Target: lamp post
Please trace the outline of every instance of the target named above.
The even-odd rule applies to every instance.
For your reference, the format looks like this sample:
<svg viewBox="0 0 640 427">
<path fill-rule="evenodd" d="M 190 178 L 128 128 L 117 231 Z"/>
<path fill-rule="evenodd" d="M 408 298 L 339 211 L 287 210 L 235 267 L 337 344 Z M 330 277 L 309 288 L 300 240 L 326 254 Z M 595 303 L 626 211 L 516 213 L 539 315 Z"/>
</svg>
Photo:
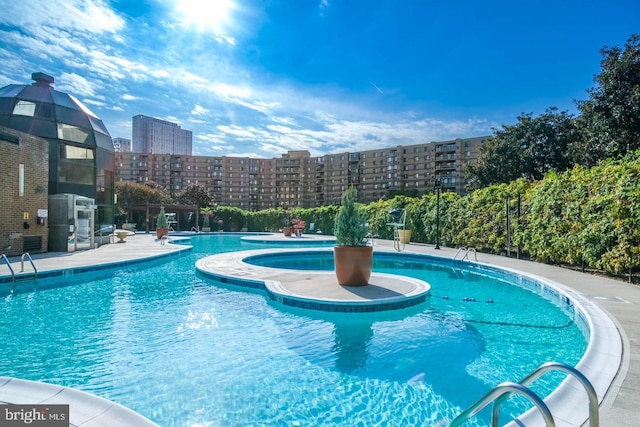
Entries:
<svg viewBox="0 0 640 427">
<path fill-rule="evenodd" d="M 439 211 L 440 195 L 442 188 L 441 179 L 436 179 L 434 183 L 434 191 L 436 194 L 436 240 L 434 249 L 440 249 L 440 231 L 439 227 L 440 217 Z"/>
</svg>

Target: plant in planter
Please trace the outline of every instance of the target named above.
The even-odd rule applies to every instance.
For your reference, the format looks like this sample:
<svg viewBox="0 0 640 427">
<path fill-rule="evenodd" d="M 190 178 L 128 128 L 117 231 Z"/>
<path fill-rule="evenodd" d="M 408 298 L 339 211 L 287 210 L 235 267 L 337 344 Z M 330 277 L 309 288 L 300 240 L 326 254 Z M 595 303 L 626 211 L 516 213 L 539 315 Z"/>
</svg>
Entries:
<svg viewBox="0 0 640 427">
<path fill-rule="evenodd" d="M 168 235 L 169 230 L 168 227 L 168 222 L 165 211 L 164 206 L 161 206 L 156 225 L 156 232 L 157 240 L 166 235 Z"/>
<path fill-rule="evenodd" d="M 306 222 L 303 220 L 299 218 L 295 218 L 290 221 L 293 225 L 294 232 L 296 236 L 300 237 L 301 236 L 303 231 L 306 226 Z"/>
<path fill-rule="evenodd" d="M 355 187 L 351 187 L 342 194 L 341 206 L 336 216 L 334 228 L 334 234 L 336 238 L 336 245 L 334 249 L 334 266 L 339 284 L 345 286 L 360 286 L 367 285 L 371 275 L 373 251 L 373 247 L 368 244 L 366 220 L 363 214 L 358 208 L 356 201 L 357 193 Z"/>
<path fill-rule="evenodd" d="M 286 237 L 290 237 L 292 233 L 291 221 L 289 215 L 289 213 L 285 211 L 283 215 L 283 219 L 282 220 L 283 226 L 282 231 L 283 229 L 283 235 Z"/>
</svg>

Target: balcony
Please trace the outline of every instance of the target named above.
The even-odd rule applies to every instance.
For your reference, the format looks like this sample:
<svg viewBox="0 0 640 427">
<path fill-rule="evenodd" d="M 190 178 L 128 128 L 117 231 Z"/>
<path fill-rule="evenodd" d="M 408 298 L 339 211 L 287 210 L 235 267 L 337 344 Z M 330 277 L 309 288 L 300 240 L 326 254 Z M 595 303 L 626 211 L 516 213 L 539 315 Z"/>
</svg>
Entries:
<svg viewBox="0 0 640 427">
<path fill-rule="evenodd" d="M 436 152 L 455 152 L 456 150 L 456 144 L 449 144 L 447 145 L 441 145 L 436 147 Z"/>
</svg>

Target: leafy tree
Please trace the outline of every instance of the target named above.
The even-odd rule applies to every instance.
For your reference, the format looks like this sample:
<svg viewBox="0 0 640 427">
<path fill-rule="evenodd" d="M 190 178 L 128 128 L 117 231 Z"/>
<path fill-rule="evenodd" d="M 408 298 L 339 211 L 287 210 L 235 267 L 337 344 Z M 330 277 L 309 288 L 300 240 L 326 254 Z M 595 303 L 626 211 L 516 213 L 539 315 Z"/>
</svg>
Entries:
<svg viewBox="0 0 640 427">
<path fill-rule="evenodd" d="M 236 207 L 224 206 L 218 206 L 216 209 L 216 218 L 223 221 L 222 224 L 222 231 L 238 231 L 246 225 L 247 221 L 248 211 L 246 211 Z"/>
<path fill-rule="evenodd" d="M 564 171 L 573 165 L 567 154 L 567 147 L 578 138 L 573 117 L 567 111 L 558 113 L 555 106 L 547 109 L 545 113 L 535 118 L 530 114 L 520 114 L 517 125 L 503 125 L 501 130 L 494 130 L 494 136 L 480 148 L 480 155 L 477 161 L 467 167 L 467 175 L 470 189 L 482 188 L 492 184 L 507 183 L 522 178 L 530 180 L 540 180 L 548 170 L 559 171 Z"/>
<path fill-rule="evenodd" d="M 449 242 L 460 246 L 473 247 L 477 250 L 498 253 L 505 251 L 510 246 L 514 251 L 521 243 L 520 235 L 526 226 L 525 219 L 527 208 L 527 194 L 531 185 L 529 181 L 520 179 L 507 184 L 496 184 L 477 190 L 466 196 L 456 199 L 447 210 L 447 227 L 445 231 Z M 521 214 L 518 218 L 518 199 L 519 195 L 521 200 Z M 507 202 L 509 206 L 509 233 L 507 229 Z"/>
<path fill-rule="evenodd" d="M 630 152 L 640 148 L 640 36 L 633 34 L 626 43 L 624 50 L 618 47 L 604 47 L 601 51 L 603 58 L 601 62 L 601 71 L 595 78 L 596 86 L 588 91 L 591 99 L 577 103 L 580 110 L 579 126 L 582 132 L 582 141 L 571 146 L 571 154 L 577 163 L 591 167 L 604 158 L 619 158 Z"/>
<path fill-rule="evenodd" d="M 161 189 L 153 188 L 149 185 L 130 182 L 117 182 L 115 189 L 117 197 L 117 202 L 116 206 L 120 215 L 127 214 L 127 221 L 131 222 L 131 207 L 138 206 L 149 204 L 168 204 L 173 203 L 169 195 Z"/>
<path fill-rule="evenodd" d="M 455 215 L 451 213 L 451 208 L 461 196 L 453 192 L 443 192 L 440 196 L 439 208 L 438 209 L 437 194 L 433 193 L 424 196 L 423 201 L 423 205 L 420 210 L 423 213 L 421 218 L 423 225 L 421 232 L 424 237 L 426 243 L 436 243 L 437 239 L 438 229 L 440 234 L 440 244 L 444 246 L 451 246 L 456 244 L 458 237 L 454 227 Z M 417 219 L 411 219 L 414 223 Z"/>
<path fill-rule="evenodd" d="M 177 202 L 182 204 L 189 205 L 194 205 L 200 208 L 204 207 L 208 207 L 212 204 L 212 200 L 207 191 L 205 187 L 198 185 L 189 185 L 183 190 L 178 193 L 175 198 Z"/>
</svg>

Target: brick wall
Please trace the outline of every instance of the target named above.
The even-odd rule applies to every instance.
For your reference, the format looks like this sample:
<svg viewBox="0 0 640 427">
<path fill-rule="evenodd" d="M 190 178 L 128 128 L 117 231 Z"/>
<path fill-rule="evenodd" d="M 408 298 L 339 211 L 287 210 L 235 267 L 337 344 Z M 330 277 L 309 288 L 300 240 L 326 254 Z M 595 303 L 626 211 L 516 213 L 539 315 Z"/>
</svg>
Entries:
<svg viewBox="0 0 640 427">
<path fill-rule="evenodd" d="M 41 244 L 39 250 L 30 248 L 29 252 L 46 252 L 48 243 L 48 230 L 47 225 L 40 225 L 36 223 L 38 209 L 48 209 L 48 187 L 49 149 L 48 142 L 41 138 L 0 126 L 0 253 L 9 256 L 20 255 L 25 252 L 23 248 L 23 239 L 32 240 L 40 236 Z M 20 197 L 19 190 L 19 164 L 24 164 L 24 194 Z M 29 224 L 29 228 L 24 227 L 25 222 Z M 24 219 L 27 214 L 29 219 Z"/>
</svg>

